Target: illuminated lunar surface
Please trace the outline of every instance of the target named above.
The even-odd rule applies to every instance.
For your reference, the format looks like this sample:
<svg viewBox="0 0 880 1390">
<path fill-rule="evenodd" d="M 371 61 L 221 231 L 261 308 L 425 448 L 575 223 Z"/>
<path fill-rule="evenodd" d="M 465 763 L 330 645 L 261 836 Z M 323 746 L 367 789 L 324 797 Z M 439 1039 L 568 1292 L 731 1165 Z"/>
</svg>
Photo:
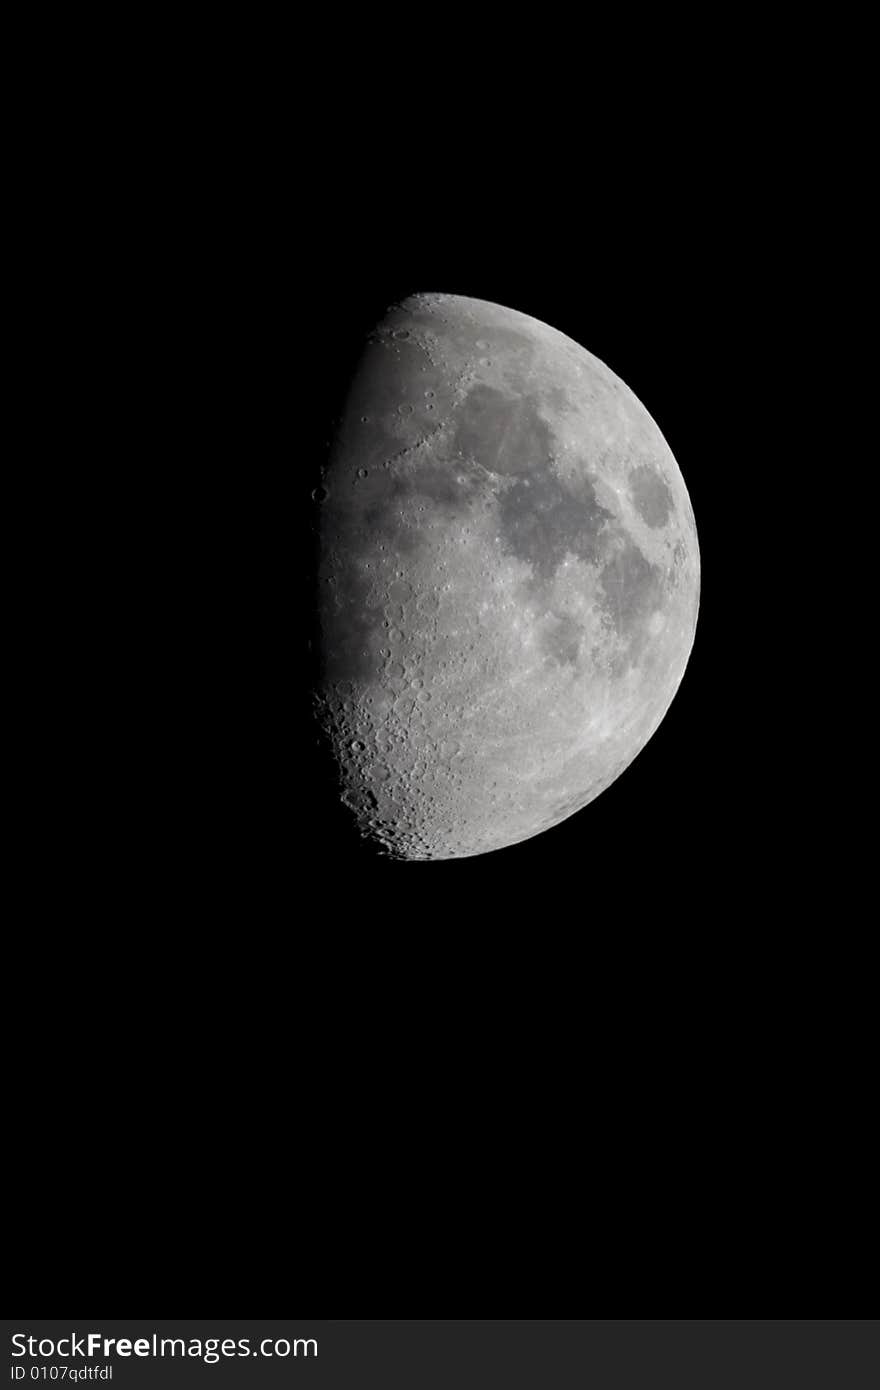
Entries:
<svg viewBox="0 0 880 1390">
<path fill-rule="evenodd" d="M 425 293 L 394 307 L 366 341 L 320 488 L 320 608 L 323 674 L 316 705 L 339 766 L 343 796 L 364 832 L 385 853 L 404 860 L 450 859 L 481 854 L 533 837 L 585 807 L 627 767 L 660 723 L 680 683 L 693 643 L 699 599 L 699 556 L 694 519 L 680 471 L 656 424 L 626 385 L 596 357 L 551 327 L 509 308 L 458 296 Z"/>
</svg>

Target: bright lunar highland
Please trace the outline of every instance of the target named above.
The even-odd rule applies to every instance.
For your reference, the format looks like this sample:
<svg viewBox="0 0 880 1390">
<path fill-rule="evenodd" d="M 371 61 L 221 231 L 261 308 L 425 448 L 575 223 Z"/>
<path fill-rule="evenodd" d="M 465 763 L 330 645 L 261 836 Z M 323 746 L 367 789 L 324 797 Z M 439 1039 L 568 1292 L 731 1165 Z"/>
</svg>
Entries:
<svg viewBox="0 0 880 1390">
<path fill-rule="evenodd" d="M 681 681 L 694 639 L 699 597 L 699 554 L 694 519 L 682 475 L 657 425 L 626 385 L 589 351 L 540 321 L 494 303 L 444 294 L 418 294 L 391 309 L 365 342 L 318 491 L 320 546 L 319 575 L 322 675 L 316 705 L 339 766 L 343 796 L 366 835 L 399 860 L 444 860 L 483 854 L 533 837 L 587 805 L 626 768 L 659 725 Z"/>
</svg>

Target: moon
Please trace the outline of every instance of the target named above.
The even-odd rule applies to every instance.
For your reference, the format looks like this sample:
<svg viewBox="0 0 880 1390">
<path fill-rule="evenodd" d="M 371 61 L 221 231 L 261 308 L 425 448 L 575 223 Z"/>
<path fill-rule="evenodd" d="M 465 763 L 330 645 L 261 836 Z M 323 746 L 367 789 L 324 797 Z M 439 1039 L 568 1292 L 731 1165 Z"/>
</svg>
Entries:
<svg viewBox="0 0 880 1390">
<path fill-rule="evenodd" d="M 390 309 L 364 343 L 318 489 L 320 677 L 315 708 L 338 765 L 342 797 L 379 852 L 401 860 L 447 860 L 484 854 L 534 837 L 587 806 L 621 774 L 656 730 L 677 691 L 692 648 L 699 604 L 699 552 L 694 518 L 682 475 L 656 423 L 625 384 L 602 362 L 565 335 L 524 313 L 476 298 L 418 293 Z"/>
</svg>

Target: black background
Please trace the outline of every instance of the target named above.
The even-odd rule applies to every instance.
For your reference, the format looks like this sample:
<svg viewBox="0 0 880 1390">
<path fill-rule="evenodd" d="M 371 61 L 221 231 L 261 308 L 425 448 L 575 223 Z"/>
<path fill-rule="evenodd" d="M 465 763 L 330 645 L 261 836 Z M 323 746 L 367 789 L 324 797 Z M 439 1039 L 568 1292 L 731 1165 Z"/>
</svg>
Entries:
<svg viewBox="0 0 880 1390">
<path fill-rule="evenodd" d="M 181 142 L 173 121 L 148 165 L 130 131 L 91 174 L 78 148 L 61 226 L 40 271 L 62 264 L 51 313 L 70 388 L 40 405 L 60 440 L 34 474 L 21 590 L 35 606 L 32 725 L 20 734 L 29 774 L 16 817 L 26 849 L 27 914 L 6 946 L 13 1035 L 10 1100 L 21 1289 L 99 1285 L 151 1302 L 228 1291 L 344 1311 L 574 1311 L 655 1291 L 705 1289 L 707 1271 L 776 1300 L 788 1265 L 803 1288 L 828 1275 L 820 1250 L 856 1221 L 865 1106 L 855 1093 L 868 1013 L 858 1005 L 861 947 L 833 912 L 814 930 L 815 872 L 794 812 L 802 726 L 817 719 L 791 621 L 814 597 L 793 583 L 787 506 L 812 446 L 786 365 L 800 298 L 799 210 L 786 159 L 762 161 L 761 140 L 715 114 L 698 140 L 701 107 L 655 140 L 649 104 L 636 131 L 546 102 L 544 122 L 499 121 L 484 107 L 469 134 L 407 121 L 385 102 L 352 103 L 338 139 L 327 133 L 333 83 L 298 120 L 267 118 L 250 139 L 212 110 L 213 141 Z M 694 652 L 668 715 L 633 765 L 586 810 L 531 841 L 469 861 L 396 865 L 360 843 L 337 797 L 311 723 L 313 492 L 337 401 L 363 334 L 390 301 L 420 289 L 492 299 L 551 323 L 607 362 L 653 414 L 677 458 L 694 507 L 702 557 L 702 598 Z M 815 1204 L 819 1151 L 832 1134 L 850 1166 L 832 1204 Z M 829 1012 L 844 1005 L 845 1025 L 831 1035 Z"/>
</svg>

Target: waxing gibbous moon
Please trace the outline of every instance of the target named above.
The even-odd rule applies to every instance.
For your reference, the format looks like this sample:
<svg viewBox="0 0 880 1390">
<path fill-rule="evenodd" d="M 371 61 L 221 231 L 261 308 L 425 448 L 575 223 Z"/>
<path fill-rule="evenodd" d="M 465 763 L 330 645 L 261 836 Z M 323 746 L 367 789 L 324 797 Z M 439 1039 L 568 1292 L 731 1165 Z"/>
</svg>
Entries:
<svg viewBox="0 0 880 1390">
<path fill-rule="evenodd" d="M 365 342 L 319 488 L 321 678 L 316 705 L 339 767 L 343 795 L 365 835 L 384 853 L 409 861 L 475 856 L 534 837 L 587 805 L 625 769 L 656 729 L 677 692 L 693 643 L 699 599 L 699 556 L 695 523 L 682 475 L 657 425 L 626 385 L 596 357 L 558 331 L 522 313 L 489 302 L 445 294 L 416 294 L 391 309 Z"/>
</svg>

